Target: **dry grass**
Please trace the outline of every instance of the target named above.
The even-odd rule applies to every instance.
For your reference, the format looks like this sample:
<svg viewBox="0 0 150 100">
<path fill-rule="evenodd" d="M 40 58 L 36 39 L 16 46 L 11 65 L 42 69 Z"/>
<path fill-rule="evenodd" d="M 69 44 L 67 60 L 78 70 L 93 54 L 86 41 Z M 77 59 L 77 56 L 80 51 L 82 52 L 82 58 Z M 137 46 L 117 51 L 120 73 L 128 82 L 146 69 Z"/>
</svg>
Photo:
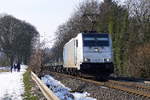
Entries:
<svg viewBox="0 0 150 100">
<path fill-rule="evenodd" d="M 0 70 L 0 74 L 2 72 L 10 72 L 7 70 Z"/>
</svg>

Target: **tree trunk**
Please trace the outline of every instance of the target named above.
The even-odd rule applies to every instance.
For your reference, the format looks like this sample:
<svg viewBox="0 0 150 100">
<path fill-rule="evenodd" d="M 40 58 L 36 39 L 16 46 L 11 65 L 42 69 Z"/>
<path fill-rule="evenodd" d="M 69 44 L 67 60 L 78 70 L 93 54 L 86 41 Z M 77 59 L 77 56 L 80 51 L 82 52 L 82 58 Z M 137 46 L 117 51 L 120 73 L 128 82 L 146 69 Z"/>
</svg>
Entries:
<svg viewBox="0 0 150 100">
<path fill-rule="evenodd" d="M 12 54 L 10 57 L 10 65 L 13 66 L 14 56 Z"/>
</svg>

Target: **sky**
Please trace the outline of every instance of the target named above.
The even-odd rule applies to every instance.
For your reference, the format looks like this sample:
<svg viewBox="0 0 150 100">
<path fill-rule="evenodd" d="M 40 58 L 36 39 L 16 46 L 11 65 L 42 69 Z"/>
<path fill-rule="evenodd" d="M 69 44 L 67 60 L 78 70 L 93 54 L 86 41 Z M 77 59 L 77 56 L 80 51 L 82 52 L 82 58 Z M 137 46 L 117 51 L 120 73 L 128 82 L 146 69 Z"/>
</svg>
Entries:
<svg viewBox="0 0 150 100">
<path fill-rule="evenodd" d="M 46 46 L 51 48 L 55 38 L 55 35 L 54 35 L 59 25 L 60 25 L 67 21 L 71 16 L 76 8 L 78 7 L 79 3 L 80 3 L 87 0 L 0 0 L 0 14 L 8 14 L 13 16 L 21 20 L 23 20 L 30 23 L 31 24 L 36 27 L 36 28 L 40 34 L 41 38 L 41 41 L 45 40 L 44 41 L 47 43 Z M 104 1 L 102 0 L 97 0 L 100 1 Z M 118 0 L 121 1 L 125 1 L 123 0 Z"/>
<path fill-rule="evenodd" d="M 45 42 L 49 41 L 48 44 L 46 45 L 52 45 L 51 41 L 49 40 L 53 40 L 54 38 L 54 34 L 56 31 L 58 26 L 62 24 L 67 21 L 67 20 L 73 13 L 75 9 L 78 5 L 79 3 L 83 1 L 84 0 L 0 0 L 0 13 L 3 14 L 8 14 L 13 16 L 21 20 L 23 20 L 30 23 L 31 24 L 36 27 L 36 28 L 40 34 L 41 35 L 41 39 L 47 41 Z"/>
</svg>

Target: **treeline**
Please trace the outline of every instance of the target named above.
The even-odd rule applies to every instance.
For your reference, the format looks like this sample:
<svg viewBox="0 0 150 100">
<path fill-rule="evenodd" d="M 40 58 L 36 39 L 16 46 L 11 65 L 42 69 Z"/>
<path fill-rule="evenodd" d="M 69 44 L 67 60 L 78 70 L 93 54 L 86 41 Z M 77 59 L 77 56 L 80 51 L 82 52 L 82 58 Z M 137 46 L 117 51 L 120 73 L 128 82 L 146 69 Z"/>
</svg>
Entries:
<svg viewBox="0 0 150 100">
<path fill-rule="evenodd" d="M 116 74 L 121 75 L 137 77 L 150 77 L 150 1 L 148 0 L 127 0 L 123 3 L 120 3 L 121 0 L 116 1 L 110 0 L 105 0 L 102 2 L 100 2 L 96 0 L 85 0 L 85 1 L 79 4 L 77 8 L 74 12 L 72 16 L 68 19 L 68 21 L 59 26 L 56 32 L 56 40 L 50 54 L 50 61 L 53 62 L 61 62 L 62 60 L 63 48 L 64 44 L 74 37 L 79 33 L 85 31 L 90 31 L 93 24 L 91 23 L 95 22 L 94 26 L 94 30 L 101 33 L 108 33 L 112 35 L 113 43 L 114 58 L 115 72 Z M 92 22 L 84 15 L 92 15 L 95 14 L 97 15 L 90 17 L 94 21 Z"/>
<path fill-rule="evenodd" d="M 18 19 L 10 15 L 1 15 L 0 18 L 0 53 L 6 54 L 5 55 L 5 60 L 1 60 L 4 58 L 3 56 L 0 61 L 0 65 L 1 63 L 2 65 L 4 61 L 6 62 L 4 66 L 9 65 L 13 65 L 13 63 L 17 63 L 18 62 L 26 64 L 29 62 L 29 59 L 34 48 L 34 46 L 39 38 L 39 34 L 35 27 L 31 25 L 31 24 L 24 21 Z"/>
</svg>

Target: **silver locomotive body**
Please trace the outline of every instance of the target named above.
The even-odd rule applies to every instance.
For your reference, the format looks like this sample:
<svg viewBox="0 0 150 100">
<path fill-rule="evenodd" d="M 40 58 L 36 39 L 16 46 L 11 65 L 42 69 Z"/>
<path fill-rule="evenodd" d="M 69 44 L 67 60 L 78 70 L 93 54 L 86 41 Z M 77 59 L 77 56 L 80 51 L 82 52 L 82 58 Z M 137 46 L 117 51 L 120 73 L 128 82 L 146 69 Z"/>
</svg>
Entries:
<svg viewBox="0 0 150 100">
<path fill-rule="evenodd" d="M 64 62 L 63 66 L 66 68 L 74 68 L 83 72 L 88 73 L 98 73 L 109 74 L 113 73 L 113 60 L 112 43 L 111 37 L 109 34 L 91 33 L 81 33 L 77 35 L 78 36 L 72 39 L 67 43 L 65 44 L 63 52 L 63 58 Z"/>
</svg>

